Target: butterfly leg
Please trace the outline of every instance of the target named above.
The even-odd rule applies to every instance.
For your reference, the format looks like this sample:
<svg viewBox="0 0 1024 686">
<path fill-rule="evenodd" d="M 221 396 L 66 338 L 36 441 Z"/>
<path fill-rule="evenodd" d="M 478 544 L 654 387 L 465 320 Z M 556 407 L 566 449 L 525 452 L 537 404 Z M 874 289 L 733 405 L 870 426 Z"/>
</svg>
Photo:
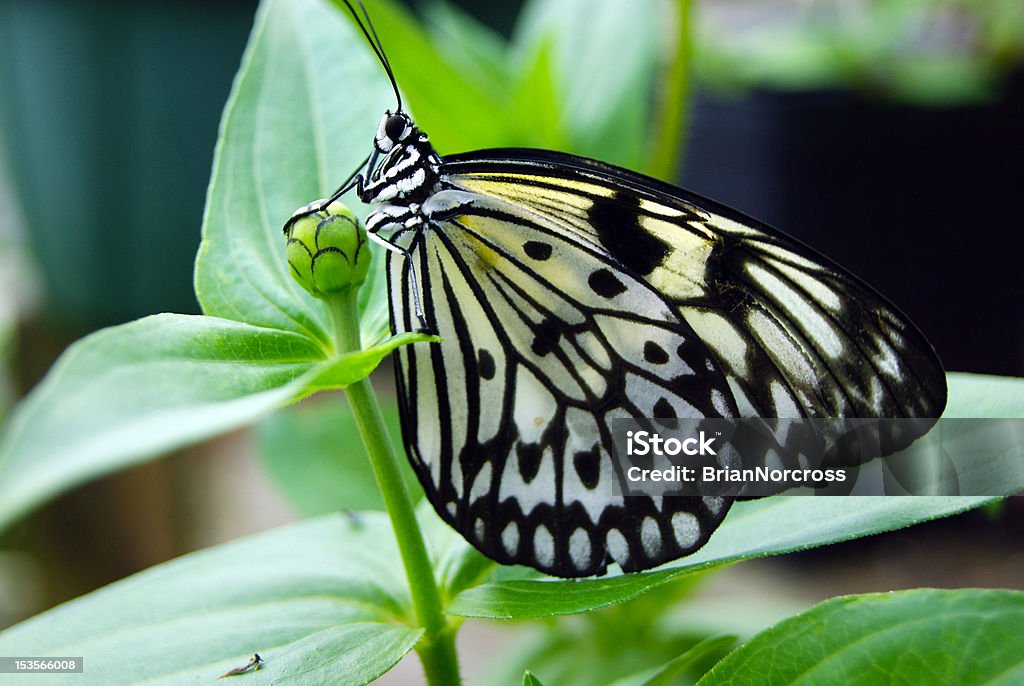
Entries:
<svg viewBox="0 0 1024 686">
<path fill-rule="evenodd" d="M 328 206 L 350 190 L 355 188 L 358 196 L 362 194 L 363 177 L 361 173 L 367 166 L 371 159 L 371 156 L 376 156 L 376 150 L 367 155 L 359 165 L 331 196 L 321 201 L 318 206 L 314 211 L 321 212 L 325 210 Z"/>
<path fill-rule="evenodd" d="M 421 331 L 427 332 L 431 332 L 426 322 L 422 307 L 415 267 L 415 263 L 410 252 L 406 249 L 392 243 L 378 234 L 379 228 L 370 228 L 367 232 L 370 239 L 390 251 L 401 256 L 406 260 L 409 267 L 411 288 L 413 299 L 414 311 L 420 323 Z"/>
<path fill-rule="evenodd" d="M 285 235 L 290 235 L 291 227 L 299 220 L 310 215 L 325 212 L 330 205 L 351 189 L 356 189 L 357 195 L 361 197 L 363 189 L 364 179 L 361 173 L 375 153 L 370 153 L 359 166 L 333 194 L 328 198 L 313 202 L 306 206 L 294 212 L 282 228 Z"/>
</svg>

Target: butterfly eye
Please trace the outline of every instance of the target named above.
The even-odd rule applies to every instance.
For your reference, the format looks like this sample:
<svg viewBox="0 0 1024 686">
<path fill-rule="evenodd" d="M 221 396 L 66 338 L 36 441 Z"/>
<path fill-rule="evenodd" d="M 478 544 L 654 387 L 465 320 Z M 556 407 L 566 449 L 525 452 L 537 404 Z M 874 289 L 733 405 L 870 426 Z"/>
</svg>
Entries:
<svg viewBox="0 0 1024 686">
<path fill-rule="evenodd" d="M 399 114 L 389 116 L 385 124 L 385 132 L 388 138 L 394 142 L 398 142 L 405 132 L 407 126 L 407 122 L 406 118 Z"/>
</svg>

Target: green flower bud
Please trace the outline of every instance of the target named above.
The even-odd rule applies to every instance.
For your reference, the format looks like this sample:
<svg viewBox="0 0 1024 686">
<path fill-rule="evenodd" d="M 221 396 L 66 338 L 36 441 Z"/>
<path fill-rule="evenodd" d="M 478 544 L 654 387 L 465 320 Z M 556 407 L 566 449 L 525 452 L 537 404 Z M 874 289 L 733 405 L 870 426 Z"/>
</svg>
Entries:
<svg viewBox="0 0 1024 686">
<path fill-rule="evenodd" d="M 348 207 L 337 200 L 321 211 L 316 210 L 323 201 L 317 201 L 295 212 L 284 227 L 287 240 L 287 258 L 292 276 L 309 292 L 316 297 L 323 298 L 343 293 L 362 284 L 367 275 L 371 257 L 364 228 Z"/>
</svg>

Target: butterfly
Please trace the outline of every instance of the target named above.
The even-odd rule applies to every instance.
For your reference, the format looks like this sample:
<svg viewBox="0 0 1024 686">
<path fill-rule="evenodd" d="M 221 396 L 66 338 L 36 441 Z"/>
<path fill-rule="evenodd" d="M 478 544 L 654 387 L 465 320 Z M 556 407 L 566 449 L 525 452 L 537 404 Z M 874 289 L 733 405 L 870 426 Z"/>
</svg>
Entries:
<svg viewBox="0 0 1024 686">
<path fill-rule="evenodd" d="M 485 555 L 502 563 L 527 565 L 561 578 L 603 574 L 612 562 L 627 572 L 647 569 L 697 551 L 720 525 L 732 504 L 729 497 L 686 495 L 614 495 L 623 472 L 613 459 L 612 421 L 624 418 L 716 418 L 938 417 L 946 401 L 944 369 L 927 340 L 898 309 L 861 280 L 807 246 L 750 217 L 672 185 L 602 162 L 552 151 L 521 149 L 486 150 L 441 157 L 404 109 L 394 75 L 364 7 L 362 17 L 346 2 L 392 83 L 398 104 L 381 117 L 369 157 L 320 209 L 349 190 L 374 208 L 366 220 L 367 233 L 386 248 L 391 333 L 424 329 L 441 336 L 442 343 L 405 345 L 394 353 L 403 438 L 410 461 L 437 513 Z M 912 436 L 895 440 L 888 452 L 910 442 Z"/>
</svg>

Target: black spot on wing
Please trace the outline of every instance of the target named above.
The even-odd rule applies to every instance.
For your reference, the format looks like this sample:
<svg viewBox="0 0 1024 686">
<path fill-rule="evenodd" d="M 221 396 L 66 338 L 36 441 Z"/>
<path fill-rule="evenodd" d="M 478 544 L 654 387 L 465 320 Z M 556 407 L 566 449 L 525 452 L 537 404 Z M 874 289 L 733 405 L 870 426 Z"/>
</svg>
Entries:
<svg viewBox="0 0 1024 686">
<path fill-rule="evenodd" d="M 538 241 L 528 241 L 523 244 L 523 248 L 526 255 L 535 260 L 542 261 L 549 259 L 552 253 L 552 247 L 550 244 Z"/>
<path fill-rule="evenodd" d="M 610 299 L 626 291 L 626 287 L 622 282 L 612 271 L 603 268 L 593 271 L 588 278 L 588 283 L 593 291 L 600 296 Z"/>
<path fill-rule="evenodd" d="M 670 246 L 641 227 L 639 222 L 640 204 L 639 196 L 628 193 L 617 193 L 611 198 L 595 198 L 593 206 L 589 210 L 587 219 L 597 232 L 601 242 L 608 251 L 624 265 L 641 275 L 647 275 L 663 262 L 670 252 Z"/>
<path fill-rule="evenodd" d="M 644 345 L 643 351 L 645 360 L 650 363 L 659 365 L 666 364 L 669 360 L 669 354 L 659 345 L 653 341 L 647 341 Z"/>
<path fill-rule="evenodd" d="M 592 490 L 597 486 L 600 474 L 600 454 L 596 444 L 592 449 L 585 451 L 577 451 L 573 457 L 573 461 L 574 467 L 581 481 L 585 487 Z"/>
<path fill-rule="evenodd" d="M 542 454 L 540 445 L 536 443 L 529 444 L 519 444 L 516 449 L 519 471 L 525 483 L 530 483 L 536 476 L 539 470 Z"/>
<path fill-rule="evenodd" d="M 678 418 L 674 409 L 670 401 L 666 398 L 662 396 L 655 404 L 653 408 L 655 418 L 657 423 L 668 428 L 678 428 Z"/>
<path fill-rule="evenodd" d="M 478 355 L 478 370 L 481 377 L 488 380 L 493 379 L 496 372 L 496 367 L 494 358 L 488 350 L 481 348 Z"/>
<path fill-rule="evenodd" d="M 543 320 L 538 327 L 534 329 L 535 336 L 531 344 L 531 352 L 539 357 L 544 357 L 557 347 L 561 333 L 559 325 L 554 319 L 549 318 Z"/>
</svg>

